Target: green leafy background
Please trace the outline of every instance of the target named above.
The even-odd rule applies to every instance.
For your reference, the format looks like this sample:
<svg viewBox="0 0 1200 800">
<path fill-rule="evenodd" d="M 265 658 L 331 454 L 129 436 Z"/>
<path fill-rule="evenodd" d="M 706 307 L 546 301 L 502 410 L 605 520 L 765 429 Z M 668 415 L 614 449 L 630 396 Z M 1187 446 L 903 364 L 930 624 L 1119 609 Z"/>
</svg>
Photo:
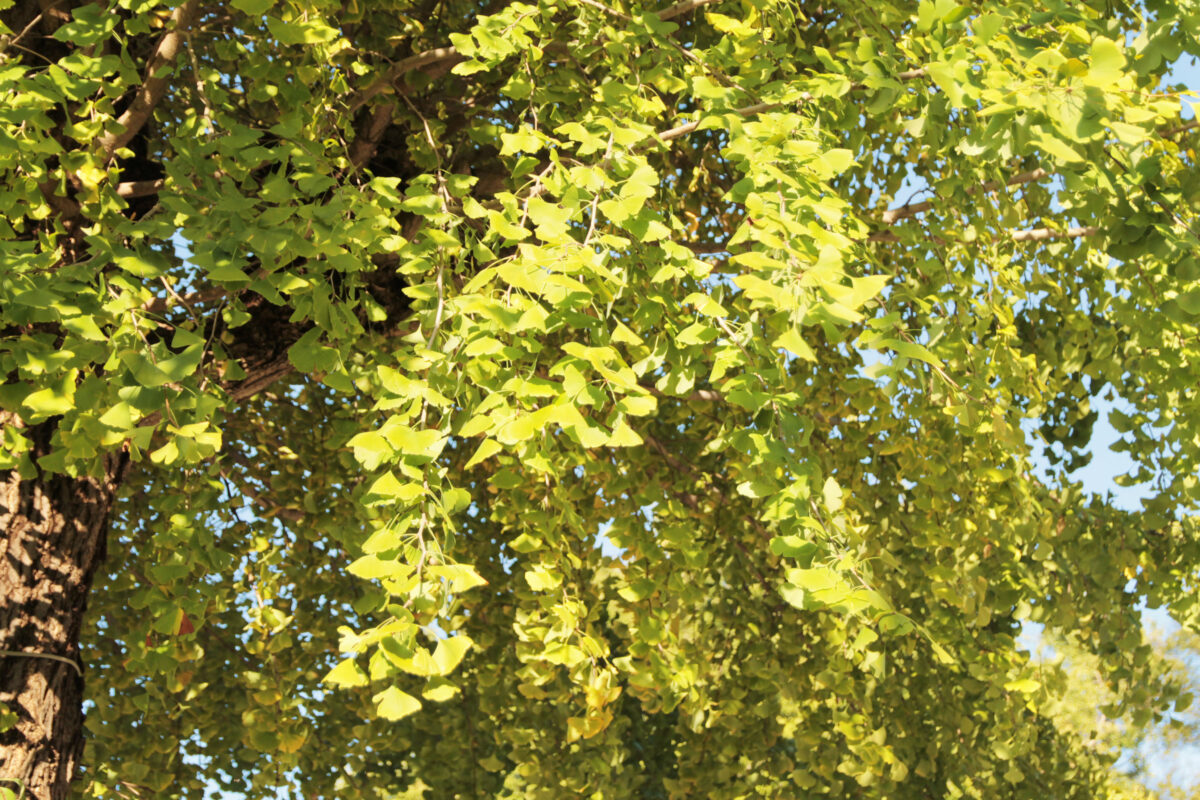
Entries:
<svg viewBox="0 0 1200 800">
<path fill-rule="evenodd" d="M 1179 57 L 1200 52 L 1196 3 L 842 2 L 822 6 L 763 0 L 620 8 L 597 3 L 236 2 L 197 8 L 148 132 L 138 141 L 164 166 L 163 184 L 143 210 L 121 192 L 131 148 L 107 154 L 102 144 L 169 13 L 155 0 L 121 0 L 118 14 L 83 5 L 53 34 L 62 52 L 48 64 L 11 49 L 0 58 L 0 330 L 0 407 L 27 426 L 53 425 L 52 448 L 35 463 L 21 426 L 4 429 L 4 468 L 87 475 L 103 452 L 125 447 L 137 464 L 109 533 L 108 560 L 93 592 L 86 635 L 90 707 L 82 795 L 201 796 L 210 783 L 264 798 L 286 785 L 307 797 L 1140 797 L 1144 791 L 1109 768 L 1114 755 L 1058 713 L 1066 682 L 1017 647 L 1022 620 L 1039 623 L 1083 654 L 1112 695 L 1105 712 L 1141 726 L 1185 709 L 1190 697 L 1142 632 L 1137 606 L 1145 601 L 1196 627 L 1198 327 L 1195 129 L 1178 131 L 1181 88 L 1160 81 Z M 1118 508 L 1067 479 L 1039 479 L 1023 425 L 1038 426 L 1059 459 L 1083 459 L 1101 392 L 1120 399 L 1110 419 L 1153 495 L 1138 512 Z M 254 392 L 244 382 L 272 369 L 284 377 Z M 410 55 L 455 48 L 414 67 Z M 372 144 L 372 118 L 390 123 Z"/>
</svg>

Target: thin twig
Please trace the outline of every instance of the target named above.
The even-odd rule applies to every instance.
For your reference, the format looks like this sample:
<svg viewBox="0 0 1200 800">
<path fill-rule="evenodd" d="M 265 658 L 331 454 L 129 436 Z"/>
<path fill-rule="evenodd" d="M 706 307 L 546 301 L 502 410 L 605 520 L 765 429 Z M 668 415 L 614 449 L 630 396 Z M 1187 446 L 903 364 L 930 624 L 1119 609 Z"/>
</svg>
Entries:
<svg viewBox="0 0 1200 800">
<path fill-rule="evenodd" d="M 702 120 L 697 120 L 667 130 L 659 134 L 658 138 L 663 141 L 670 141 L 692 133 L 697 129 Z M 730 111 L 744 117 L 750 117 L 762 112 L 769 111 L 784 107 L 790 104 L 762 102 Z M 894 77 L 898 80 L 912 80 L 925 76 L 925 68 L 916 68 L 898 73 Z M 801 95 L 795 103 L 799 106 L 814 101 L 812 95 L 806 92 Z M 869 87 L 864 84 L 858 83 L 851 86 L 851 90 L 861 90 Z"/>
<path fill-rule="evenodd" d="M 241 485 L 228 475 L 225 470 L 221 469 L 220 474 L 240 494 L 262 508 L 265 512 L 284 519 L 294 523 L 304 520 L 305 516 L 304 512 L 296 509 L 281 506 L 271 503 L 257 491 L 248 485 Z M 235 456 L 235 460 L 245 463 Z"/>
<path fill-rule="evenodd" d="M 84 675 L 82 669 L 76 661 L 66 657 L 54 654 L 7 650 L 0 650 L 0 656 L 7 657 L 19 657 L 37 659 L 47 659 L 56 661 L 70 665 L 77 672 L 80 677 Z"/>
<path fill-rule="evenodd" d="M 683 0 L 657 13 L 659 20 L 669 20 L 675 17 L 680 16 L 698 8 L 715 3 L 721 0 Z"/>
<path fill-rule="evenodd" d="M 33 18 L 19 33 L 5 44 L 8 45 L 12 45 L 17 43 L 31 30 L 41 21 L 44 13 L 40 12 L 33 17 Z M 0 53 L 3 52 L 4 47 L 0 45 Z"/>
<path fill-rule="evenodd" d="M 1070 227 L 1065 230 L 1050 228 L 1042 228 L 1018 231 L 1012 231 L 1011 238 L 1017 242 L 1053 240 L 1063 238 L 1075 238 L 1091 236 L 1101 232 L 1097 226 L 1084 226 L 1082 227 Z"/>
<path fill-rule="evenodd" d="M 606 14 L 627 23 L 632 23 L 634 18 L 624 13 L 611 8 L 595 0 L 575 0 L 581 4 L 597 9 Z"/>
<path fill-rule="evenodd" d="M 988 182 L 978 187 L 969 187 L 966 192 L 971 195 L 977 192 L 992 193 L 1005 186 L 1016 186 L 1038 181 L 1051 175 L 1046 170 L 1039 168 L 1011 177 L 1003 183 L 996 181 Z M 893 224 L 898 221 L 932 209 L 935 204 L 932 200 L 916 203 L 910 203 L 884 211 L 880 218 L 885 224 Z"/>
<path fill-rule="evenodd" d="M 699 126 L 702 120 L 698 120 L 669 129 L 658 134 L 658 138 L 665 142 L 680 138 L 694 132 Z M 750 117 L 762 112 L 784 107 L 782 103 L 758 103 L 753 105 L 732 110 L 732 112 L 744 117 Z M 801 102 L 806 102 L 812 98 L 807 94 L 801 98 Z"/>
<path fill-rule="evenodd" d="M 598 190 L 594 195 L 591 203 L 589 227 L 583 240 L 583 245 L 586 247 L 589 243 L 596 229 L 598 205 L 601 194 Z M 610 133 L 605 153 L 601 163 L 606 166 L 611 158 L 614 141 L 614 135 Z"/>
<path fill-rule="evenodd" d="M 1186 132 L 1200 127 L 1200 120 L 1194 119 L 1186 123 L 1165 130 L 1159 131 L 1159 135 L 1165 138 L 1170 138 L 1180 133 Z"/>
<path fill-rule="evenodd" d="M 172 292 L 172 295 L 177 302 L 187 306 L 189 311 L 192 304 L 205 303 L 223 299 L 229 294 L 225 288 L 211 288 L 185 294 L 181 296 Z M 143 311 L 150 314 L 161 314 L 172 308 L 174 304 L 170 302 L 168 298 L 155 298 L 146 302 L 142 307 Z"/>
</svg>

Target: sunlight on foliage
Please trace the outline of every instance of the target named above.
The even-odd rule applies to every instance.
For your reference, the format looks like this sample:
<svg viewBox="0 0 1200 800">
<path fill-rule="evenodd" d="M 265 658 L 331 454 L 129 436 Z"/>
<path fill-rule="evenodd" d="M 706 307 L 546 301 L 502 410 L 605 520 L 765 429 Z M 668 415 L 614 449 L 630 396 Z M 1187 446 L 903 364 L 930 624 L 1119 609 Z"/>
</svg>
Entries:
<svg viewBox="0 0 1200 800">
<path fill-rule="evenodd" d="M 35 553 L 65 576 L 38 583 L 24 566 L 4 574 L 26 627 L 0 647 L 35 654 L 3 691 L 2 745 L 24 754 L 48 745 L 30 704 L 37 676 L 70 674 L 35 653 L 83 653 L 87 739 L 61 727 L 54 778 L 32 796 L 61 798 L 78 760 L 80 797 L 203 797 L 208 786 L 250 797 L 754 797 L 1137 798 L 1151 795 L 1113 762 L 1149 726 L 1186 711 L 1185 680 L 1141 630 L 1139 602 L 1164 607 L 1191 632 L 1200 631 L 1200 532 L 1192 512 L 1200 496 L 1200 182 L 1182 88 L 1162 84 L 1173 62 L 1200 53 L 1200 8 L 1191 0 L 1133 5 L 1106 2 L 686 0 L 680 3 L 234 0 L 45 6 L 0 0 L 0 420 L 0 464 L 11 505 L 0 510 L 12 553 Z M 1120 399 L 1110 419 L 1153 497 L 1132 513 L 1085 493 L 1067 471 L 1084 462 L 1099 396 Z M 1042 625 L 1062 661 L 1030 659 L 1017 640 L 1025 620 Z M 0 774 L 26 780 L 32 763 L 16 758 Z"/>
</svg>

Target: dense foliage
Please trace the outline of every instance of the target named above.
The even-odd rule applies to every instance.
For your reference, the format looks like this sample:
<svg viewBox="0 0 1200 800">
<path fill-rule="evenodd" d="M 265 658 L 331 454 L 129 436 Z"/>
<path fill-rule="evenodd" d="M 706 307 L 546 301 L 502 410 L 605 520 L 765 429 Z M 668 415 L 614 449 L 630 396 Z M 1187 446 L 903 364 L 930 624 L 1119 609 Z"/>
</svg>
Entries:
<svg viewBox="0 0 1200 800">
<path fill-rule="evenodd" d="M 81 632 L 87 737 L 74 792 L 99 797 L 201 796 L 214 783 L 250 797 L 894 797 L 1123 798 L 1143 792 L 1110 768 L 1114 749 L 1064 720 L 1062 667 L 1032 663 L 1016 643 L 1023 619 L 1040 623 L 1087 656 L 1106 686 L 1103 713 L 1135 727 L 1183 710 L 1190 698 L 1143 637 L 1137 605 L 1166 606 L 1184 625 L 1199 626 L 1200 531 L 1189 515 L 1200 497 L 1200 173 L 1170 65 L 1200 51 L 1196 1 L 888 0 L 688 0 L 669 7 L 593 0 L 255 0 L 71 4 L 0 1 L 0 415 L 10 499 L 52 486 L 119 486 Z M 1136 514 L 1084 493 L 1067 472 L 1084 461 L 1099 396 L 1116 398 L 1112 420 L 1154 497 Z M 28 752 L 42 725 L 27 696 L 3 686 L 5 751 Z M 0 635 L 3 669 L 62 669 L 46 641 Z M 31 580 L 13 543 L 42 517 L 8 507 L 6 590 Z M 0 772 L 38 797 L 62 796 L 11 765 Z"/>
</svg>

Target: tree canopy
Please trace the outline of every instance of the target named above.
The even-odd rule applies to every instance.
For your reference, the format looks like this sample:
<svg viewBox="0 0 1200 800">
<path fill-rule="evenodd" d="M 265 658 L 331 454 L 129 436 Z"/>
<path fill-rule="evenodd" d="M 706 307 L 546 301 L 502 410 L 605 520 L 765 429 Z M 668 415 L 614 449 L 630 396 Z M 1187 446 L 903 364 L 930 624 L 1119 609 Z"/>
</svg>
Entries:
<svg viewBox="0 0 1200 800">
<path fill-rule="evenodd" d="M 1200 6 L 1193 0 L 872 0 L 684 0 L 673 5 L 615 0 L 289 0 L 58 2 L 0 0 L 0 517 L 7 547 L 0 571 L 0 789 L 30 797 L 200 797 L 213 785 L 254 798 L 646 797 L 1135 798 L 1146 791 L 1110 768 L 1116 751 L 1064 711 L 1065 667 L 1032 662 L 1016 638 L 1032 620 L 1086 656 L 1104 684 L 1102 713 L 1136 727 L 1183 712 L 1191 698 L 1142 634 L 1138 607 L 1162 607 L 1195 631 L 1200 455 L 1200 173 L 1171 64 L 1200 53 Z M 1101 396 L 1151 498 L 1131 513 L 1070 479 L 1086 455 Z"/>
</svg>

